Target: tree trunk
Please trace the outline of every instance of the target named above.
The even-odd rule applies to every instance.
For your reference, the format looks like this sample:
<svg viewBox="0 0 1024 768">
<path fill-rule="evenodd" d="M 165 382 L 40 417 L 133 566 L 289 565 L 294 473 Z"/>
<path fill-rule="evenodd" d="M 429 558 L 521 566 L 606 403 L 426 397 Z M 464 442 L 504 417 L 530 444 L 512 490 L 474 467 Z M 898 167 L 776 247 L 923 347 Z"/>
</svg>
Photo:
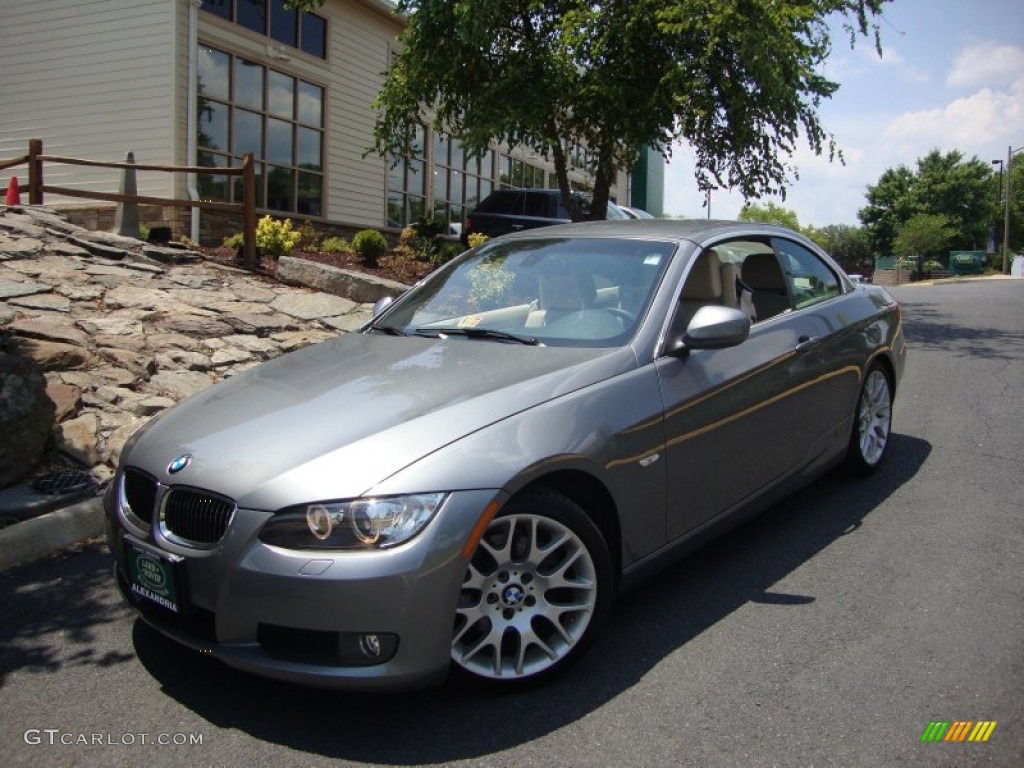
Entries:
<svg viewBox="0 0 1024 768">
<path fill-rule="evenodd" d="M 556 175 L 564 206 L 569 213 L 572 221 L 581 221 L 581 213 L 576 206 L 571 193 L 571 188 L 568 175 L 567 159 L 563 148 L 557 140 L 553 145 L 552 150 Z"/>
<path fill-rule="evenodd" d="M 599 163 L 596 174 L 590 212 L 589 220 L 603 220 L 607 218 L 607 211 L 609 199 L 611 182 L 614 175 L 614 170 L 606 168 L 604 163 Z"/>
</svg>

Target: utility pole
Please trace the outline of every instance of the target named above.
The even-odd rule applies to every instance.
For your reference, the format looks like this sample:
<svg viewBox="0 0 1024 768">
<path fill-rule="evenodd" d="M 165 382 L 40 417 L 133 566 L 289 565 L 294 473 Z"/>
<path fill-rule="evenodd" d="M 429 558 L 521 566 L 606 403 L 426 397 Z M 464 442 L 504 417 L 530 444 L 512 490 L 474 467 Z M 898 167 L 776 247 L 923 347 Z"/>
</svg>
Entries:
<svg viewBox="0 0 1024 768">
<path fill-rule="evenodd" d="M 1006 164 L 1006 181 L 1004 205 L 1004 227 L 1003 250 L 1003 264 L 1002 273 L 1007 276 L 1010 272 L 1009 249 L 1010 219 L 1011 180 L 1012 178 L 1012 159 L 1013 155 L 1024 150 L 1024 146 L 1015 149 L 1008 145 Z"/>
</svg>

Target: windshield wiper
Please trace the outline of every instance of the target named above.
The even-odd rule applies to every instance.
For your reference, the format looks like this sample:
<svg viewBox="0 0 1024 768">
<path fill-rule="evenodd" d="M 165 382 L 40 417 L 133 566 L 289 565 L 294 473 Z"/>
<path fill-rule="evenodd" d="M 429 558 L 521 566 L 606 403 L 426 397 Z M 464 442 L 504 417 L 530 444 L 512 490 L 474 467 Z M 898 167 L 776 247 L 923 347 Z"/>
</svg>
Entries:
<svg viewBox="0 0 1024 768">
<path fill-rule="evenodd" d="M 418 335 L 437 337 L 460 335 L 475 339 L 491 339 L 503 341 L 509 341 L 526 345 L 537 346 L 546 346 L 536 338 L 519 335 L 499 330 L 473 327 L 422 327 L 413 331 Z"/>
<path fill-rule="evenodd" d="M 408 334 L 399 328 L 373 323 L 366 326 L 366 330 L 376 331 L 395 336 L 407 336 Z"/>
</svg>

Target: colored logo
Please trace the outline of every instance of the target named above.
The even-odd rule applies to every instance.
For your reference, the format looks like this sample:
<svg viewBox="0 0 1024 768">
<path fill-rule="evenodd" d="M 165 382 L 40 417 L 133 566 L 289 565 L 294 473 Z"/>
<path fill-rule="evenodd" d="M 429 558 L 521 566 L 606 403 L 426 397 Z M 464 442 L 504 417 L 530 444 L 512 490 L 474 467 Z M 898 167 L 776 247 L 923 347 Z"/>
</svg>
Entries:
<svg viewBox="0 0 1024 768">
<path fill-rule="evenodd" d="M 935 742 L 939 741 L 954 742 L 968 741 L 973 742 L 981 742 L 988 741 L 998 721 L 931 721 L 919 739 L 923 742 Z"/>
<path fill-rule="evenodd" d="M 171 461 L 167 468 L 167 469 L 170 474 L 175 474 L 185 469 L 191 462 L 193 458 L 191 454 L 184 454 Z"/>
</svg>

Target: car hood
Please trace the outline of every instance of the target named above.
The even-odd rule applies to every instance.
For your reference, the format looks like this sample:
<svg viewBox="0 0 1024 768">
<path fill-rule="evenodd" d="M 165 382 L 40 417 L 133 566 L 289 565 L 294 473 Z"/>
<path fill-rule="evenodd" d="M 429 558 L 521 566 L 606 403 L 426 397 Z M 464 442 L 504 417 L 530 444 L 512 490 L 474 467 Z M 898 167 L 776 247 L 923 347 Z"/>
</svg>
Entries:
<svg viewBox="0 0 1024 768">
<path fill-rule="evenodd" d="M 635 357 L 628 347 L 613 350 L 523 346 L 483 340 L 401 338 L 376 335 L 350 334 L 272 360 L 220 383 L 166 411 L 143 428 L 127 447 L 122 463 L 148 471 L 164 484 L 185 484 L 224 494 L 246 508 L 273 510 L 302 502 L 356 497 L 422 457 L 466 435 L 523 410 L 635 367 Z M 192 461 L 175 475 L 168 471 L 171 460 L 188 453 Z M 411 491 L 451 490 L 426 488 Z"/>
</svg>

